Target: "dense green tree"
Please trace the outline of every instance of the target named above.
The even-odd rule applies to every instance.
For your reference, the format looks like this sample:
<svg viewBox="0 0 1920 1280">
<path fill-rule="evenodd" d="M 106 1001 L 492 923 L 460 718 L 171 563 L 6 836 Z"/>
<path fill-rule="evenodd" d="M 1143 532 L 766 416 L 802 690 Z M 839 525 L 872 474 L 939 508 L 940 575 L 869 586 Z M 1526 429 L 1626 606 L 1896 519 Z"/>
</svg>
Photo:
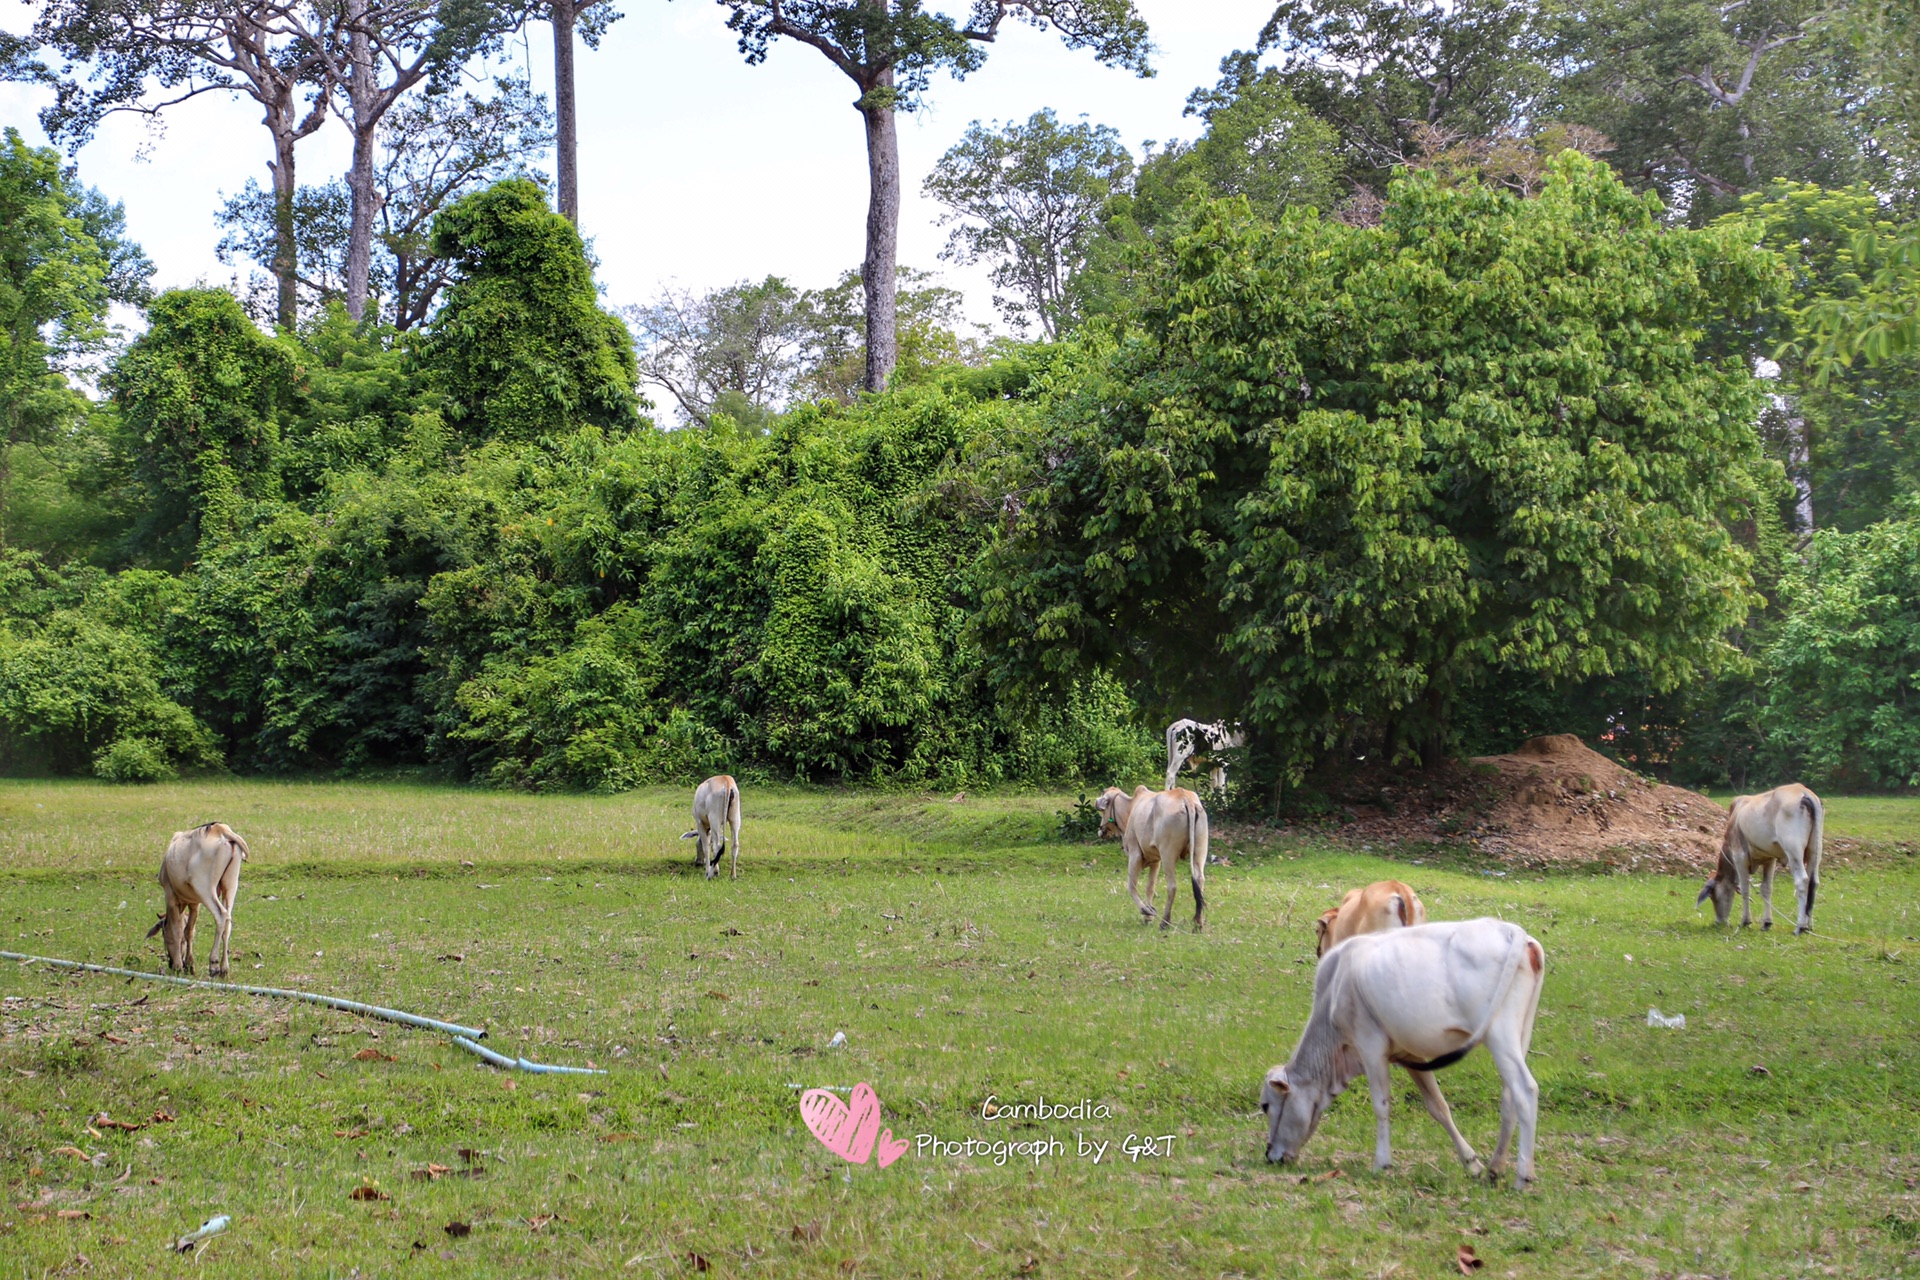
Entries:
<svg viewBox="0 0 1920 1280">
<path fill-rule="evenodd" d="M 78 184 L 54 151 L 29 147 L 16 129 L 8 128 L 0 138 L 0 549 L 9 544 L 15 450 L 60 447 L 85 418 L 89 405 L 67 381 L 68 374 L 89 368 L 111 343 L 110 303 L 144 301 L 152 268 L 137 246 L 126 238 L 122 209 Z"/>
<path fill-rule="evenodd" d="M 161 293 L 148 310 L 148 330 L 119 357 L 101 385 L 114 399 L 135 482 L 147 497 L 133 536 L 133 550 L 159 564 L 181 566 L 192 556 L 208 520 L 225 521 L 243 503 L 279 496 L 280 439 L 295 408 L 300 356 L 290 339 L 264 336 L 228 292 L 200 288 Z"/>
<path fill-rule="evenodd" d="M 1751 556 L 1728 530 L 1774 496 L 1752 423 L 1764 397 L 1741 352 L 1719 355 L 1701 341 L 1709 325 L 1750 324 L 1781 287 L 1778 261 L 1738 229 L 1663 231 L 1656 202 L 1630 192 L 1605 168 L 1571 152 L 1558 156 L 1537 199 L 1417 173 L 1395 184 L 1380 228 L 1357 228 L 1293 213 L 1275 227 L 1223 205 L 1175 244 L 1134 319 L 1083 340 L 1075 366 L 1031 442 L 984 467 L 1013 520 L 987 558 L 978 637 L 1003 689 L 1027 697 L 1054 695 L 1092 666 L 1121 672 L 1151 705 L 1238 716 L 1255 726 L 1272 758 L 1294 775 L 1334 749 L 1371 740 L 1401 758 L 1446 750 L 1461 699 L 1487 682 L 1531 674 L 1556 682 L 1634 673 L 1664 691 L 1719 670 L 1735 656 L 1725 637 L 1752 602 Z"/>
<path fill-rule="evenodd" d="M 864 388 L 867 360 L 864 280 L 858 270 L 849 270 L 830 288 L 809 291 L 804 299 L 808 331 L 800 358 L 800 370 L 794 393 L 801 398 L 852 401 Z M 902 266 L 897 271 L 894 380 L 903 386 L 922 383 L 957 365 L 977 365 L 983 355 L 980 342 L 964 333 L 963 296 L 955 289 L 938 283 L 936 274 Z"/>
<path fill-rule="evenodd" d="M 1076 318 L 1071 282 L 1083 266 L 1096 230 L 1098 212 L 1133 172 L 1133 159 L 1112 127 L 1085 123 L 1062 125 L 1051 109 L 1041 109 L 1025 123 L 1014 122 L 995 132 L 975 121 L 926 178 L 923 191 L 948 208 L 941 221 L 956 224 L 941 257 L 964 264 L 991 262 L 991 278 L 998 289 L 994 304 L 1018 333 L 1037 326 L 1045 340 L 1057 340 Z"/>
<path fill-rule="evenodd" d="M 1920 787 L 1920 500 L 1909 499 L 1899 516 L 1853 533 L 1819 530 L 1785 584 L 1786 614 L 1762 661 L 1767 677 L 1760 721 L 1788 773 L 1816 787 L 1848 790 Z"/>
<path fill-rule="evenodd" d="M 425 338 L 421 352 L 435 385 L 449 398 L 447 418 L 460 431 L 474 437 L 525 440 L 567 434 L 584 424 L 622 431 L 638 424 L 637 371 L 632 337 L 621 320 L 599 306 L 585 247 L 574 225 L 551 210 L 540 187 L 525 179 L 510 179 L 459 200 L 436 218 L 431 251 L 450 262 L 456 276 Z"/>
<path fill-rule="evenodd" d="M 934 74 L 942 69 L 960 77 L 978 68 L 1008 18 L 1057 29 L 1070 48 L 1089 48 L 1101 62 L 1149 74 L 1147 28 L 1129 0 L 972 0 L 965 25 L 911 0 L 719 0 L 729 10 L 728 27 L 739 33 L 739 47 L 751 65 L 764 60 L 773 41 L 788 38 L 816 49 L 855 84 L 866 134 L 870 195 L 861 278 L 865 292 L 865 389 L 883 390 L 897 362 L 896 277 L 900 181 L 896 113 L 916 109 Z"/>
</svg>

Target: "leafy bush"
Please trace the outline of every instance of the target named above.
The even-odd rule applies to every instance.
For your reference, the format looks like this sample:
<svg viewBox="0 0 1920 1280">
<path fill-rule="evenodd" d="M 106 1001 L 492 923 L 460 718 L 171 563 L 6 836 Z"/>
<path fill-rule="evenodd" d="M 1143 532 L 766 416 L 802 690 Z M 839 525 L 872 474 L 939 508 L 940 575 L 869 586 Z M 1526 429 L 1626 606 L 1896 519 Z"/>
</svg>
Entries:
<svg viewBox="0 0 1920 1280">
<path fill-rule="evenodd" d="M 1784 586 L 1787 615 L 1761 659 L 1766 698 L 1758 713 L 1770 747 L 1800 779 L 1817 788 L 1920 788 L 1920 500 L 1909 500 L 1904 518 L 1874 524 L 1854 534 L 1823 530 L 1812 538 L 1803 564 L 1790 572 Z"/>
<path fill-rule="evenodd" d="M 82 772 L 121 741 L 137 742 L 169 767 L 218 765 L 221 757 L 211 733 L 185 708 L 162 692 L 159 679 L 160 661 L 150 646 L 136 635 L 75 610 L 59 610 L 38 627 L 0 626 L 0 763 L 43 767 L 58 772 Z"/>
<path fill-rule="evenodd" d="M 174 780 L 178 775 L 165 750 L 159 743 L 149 738 L 123 736 L 95 754 L 93 768 L 95 775 L 108 782 L 121 783 L 152 783 Z"/>
</svg>

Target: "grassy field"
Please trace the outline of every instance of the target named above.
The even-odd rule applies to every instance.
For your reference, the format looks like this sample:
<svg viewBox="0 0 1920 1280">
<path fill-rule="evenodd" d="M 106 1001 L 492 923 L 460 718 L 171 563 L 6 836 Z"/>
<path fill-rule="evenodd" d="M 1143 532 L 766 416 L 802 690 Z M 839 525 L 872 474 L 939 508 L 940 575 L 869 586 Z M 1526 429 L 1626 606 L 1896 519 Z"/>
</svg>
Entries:
<svg viewBox="0 0 1920 1280">
<path fill-rule="evenodd" d="M 1222 841 L 1234 865 L 1211 870 L 1208 932 L 1143 930 L 1125 896 L 1117 847 L 1056 840 L 1057 797 L 941 798 L 758 788 L 748 793 L 742 880 L 706 882 L 692 869 L 684 791 L 541 799 L 426 788 L 227 782 L 123 790 L 85 784 L 0 783 L 0 948 L 156 970 L 157 859 L 171 830 L 217 816 L 251 839 L 234 936 L 237 980 L 314 989 L 487 1027 L 497 1048 L 544 1061 L 608 1067 L 606 1077 L 537 1077 L 488 1069 L 437 1035 L 279 1002 L 0 964 L 0 1275 L 531 1275 L 1444 1277 L 1466 1245 L 1494 1276 L 1878 1277 L 1920 1274 L 1920 917 L 1920 801 L 1834 802 L 1832 829 L 1864 843 L 1826 871 L 1815 937 L 1715 931 L 1690 879 L 1516 875 L 1465 860 L 1364 857 L 1309 840 Z M 1337 1104 L 1296 1168 L 1267 1166 L 1255 1088 L 1297 1037 L 1311 993 L 1311 919 L 1345 887 L 1386 874 L 1413 882 L 1436 919 L 1495 914 L 1527 926 L 1549 954 L 1532 1064 L 1542 1090 L 1538 1185 L 1525 1194 L 1469 1182 L 1407 1086 L 1395 1093 L 1395 1168 L 1376 1178 L 1364 1083 Z M 870 1082 L 909 1153 L 888 1168 L 846 1165 L 800 1124 L 798 1089 Z M 1462 1131 L 1484 1153 L 1497 1130 L 1497 1082 L 1483 1054 L 1441 1075 Z M 1041 1158 L 953 1157 L 918 1148 L 918 1135 L 1063 1145 Z M 1015 1123 L 982 1118 L 988 1095 L 1003 1103 L 1092 1101 L 1102 1118 Z M 217 1212 L 234 1220 L 189 1262 L 166 1244 Z M 1648 1028 L 1654 1007 L 1688 1016 L 1684 1030 Z"/>
</svg>

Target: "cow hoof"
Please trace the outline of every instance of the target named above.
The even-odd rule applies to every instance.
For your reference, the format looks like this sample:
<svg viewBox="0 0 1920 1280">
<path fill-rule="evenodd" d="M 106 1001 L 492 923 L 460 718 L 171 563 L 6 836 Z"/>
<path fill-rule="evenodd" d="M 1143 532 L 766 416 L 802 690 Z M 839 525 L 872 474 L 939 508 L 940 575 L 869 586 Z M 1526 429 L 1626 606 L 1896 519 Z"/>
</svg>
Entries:
<svg viewBox="0 0 1920 1280">
<path fill-rule="evenodd" d="M 1811 925 L 1797 927 L 1794 931 L 1796 936 L 1803 934 L 1812 932 Z"/>
<path fill-rule="evenodd" d="M 1763 931 L 1769 931 L 1773 926 L 1773 922 L 1769 920 L 1763 923 L 1762 926 Z"/>
<path fill-rule="evenodd" d="M 1486 1169 L 1483 1161 L 1476 1157 L 1467 1164 L 1466 1168 L 1470 1178 L 1479 1179 L 1486 1175 Z"/>
</svg>

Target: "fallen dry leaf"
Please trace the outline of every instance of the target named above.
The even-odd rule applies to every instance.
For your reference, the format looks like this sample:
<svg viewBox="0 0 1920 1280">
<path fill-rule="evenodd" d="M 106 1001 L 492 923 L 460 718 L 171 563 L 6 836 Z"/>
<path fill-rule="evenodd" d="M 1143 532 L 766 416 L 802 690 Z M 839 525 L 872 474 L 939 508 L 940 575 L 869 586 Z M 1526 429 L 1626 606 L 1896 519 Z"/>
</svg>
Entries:
<svg viewBox="0 0 1920 1280">
<path fill-rule="evenodd" d="M 84 1162 L 90 1161 L 91 1157 L 81 1149 L 71 1146 L 63 1146 L 54 1149 L 48 1154 L 53 1155 L 70 1155 Z"/>
<path fill-rule="evenodd" d="M 372 1131 L 368 1128 L 360 1127 L 352 1129 L 334 1131 L 337 1138 L 353 1140 L 366 1136 Z"/>
<path fill-rule="evenodd" d="M 1342 1170 L 1337 1167 L 1333 1167 L 1319 1175 L 1314 1175 L 1313 1182 L 1323 1182 L 1343 1176 Z"/>
<path fill-rule="evenodd" d="M 1462 1276 L 1472 1276 L 1474 1272 L 1484 1266 L 1484 1260 L 1477 1256 L 1472 1246 L 1463 1244 L 1457 1247 L 1456 1258 L 1456 1265 Z"/>
<path fill-rule="evenodd" d="M 438 956 L 437 959 L 441 961 L 458 962 L 464 962 L 465 957 L 463 953 L 449 953 Z"/>
<path fill-rule="evenodd" d="M 557 1215 L 549 1214 L 531 1216 L 527 1220 L 531 1230 L 537 1232 L 554 1220 Z"/>
<path fill-rule="evenodd" d="M 852 1273 L 857 1267 L 857 1260 L 849 1258 L 841 1261 L 838 1268 L 844 1273 Z"/>
<path fill-rule="evenodd" d="M 90 1212 L 82 1209 L 61 1209 L 56 1212 L 56 1217 L 63 1220 L 89 1220 L 93 1217 Z"/>
<path fill-rule="evenodd" d="M 479 1151 L 471 1148 L 458 1148 L 455 1153 L 464 1163 L 472 1164 L 477 1163 L 483 1154 Z"/>
<path fill-rule="evenodd" d="M 357 1201 L 383 1201 L 390 1200 L 391 1196 L 379 1188 L 376 1182 L 370 1179 L 365 1179 L 361 1185 L 350 1192 L 350 1198 Z"/>
<path fill-rule="evenodd" d="M 502 1089 L 509 1092 L 517 1090 L 517 1082 L 510 1078 L 502 1081 Z"/>
<path fill-rule="evenodd" d="M 410 1175 L 414 1180 L 433 1181 L 451 1172 L 451 1167 L 430 1162 L 423 1168 L 410 1171 Z"/>
<path fill-rule="evenodd" d="M 101 1038 L 111 1043 L 124 1046 L 130 1042 L 113 1034 L 103 1032 Z"/>
<path fill-rule="evenodd" d="M 823 1229 L 819 1221 L 811 1221 L 804 1224 L 793 1225 L 791 1229 L 791 1238 L 796 1241 L 812 1243 L 819 1241 L 823 1235 Z"/>
<path fill-rule="evenodd" d="M 604 1143 L 611 1143 L 638 1140 L 639 1135 L 631 1132 L 610 1132 L 599 1136 L 598 1140 Z"/>
<path fill-rule="evenodd" d="M 472 1234 L 472 1227 L 470 1223 L 458 1220 L 447 1223 L 443 1229 L 448 1236 L 457 1239 L 464 1238 Z"/>
<path fill-rule="evenodd" d="M 1795 1182 L 1792 1189 L 1797 1192 L 1806 1192 L 1812 1189 L 1810 1183 L 1803 1181 Z"/>
<path fill-rule="evenodd" d="M 711 1270 L 711 1265 L 706 1257 L 690 1250 L 687 1256 L 689 1263 L 696 1272 L 706 1272 Z"/>
<path fill-rule="evenodd" d="M 360 1061 L 378 1060 L 385 1061 L 398 1061 L 395 1056 L 374 1048 L 370 1047 L 361 1050 L 353 1055 L 353 1060 Z"/>
<path fill-rule="evenodd" d="M 726 1001 L 730 998 L 726 993 L 715 990 L 711 990 L 706 993 L 708 997 L 722 1001 Z"/>
<path fill-rule="evenodd" d="M 1772 1072 L 1763 1064 L 1754 1064 L 1749 1067 L 1749 1073 L 1757 1076 L 1770 1077 Z"/>
<path fill-rule="evenodd" d="M 156 1110 L 150 1118 L 150 1122 L 155 1124 L 170 1123 L 176 1121 L 176 1113 L 169 1110 Z"/>
<path fill-rule="evenodd" d="M 1032 1275 L 1037 1269 L 1039 1264 L 1034 1256 L 1028 1255 L 1020 1266 L 1016 1270 L 1017 1275 Z"/>
<path fill-rule="evenodd" d="M 115 1120 L 109 1117 L 106 1112 L 102 1112 L 95 1115 L 92 1119 L 91 1124 L 100 1128 L 109 1128 L 122 1130 L 130 1132 L 137 1131 L 146 1127 L 144 1123 Z"/>
</svg>

